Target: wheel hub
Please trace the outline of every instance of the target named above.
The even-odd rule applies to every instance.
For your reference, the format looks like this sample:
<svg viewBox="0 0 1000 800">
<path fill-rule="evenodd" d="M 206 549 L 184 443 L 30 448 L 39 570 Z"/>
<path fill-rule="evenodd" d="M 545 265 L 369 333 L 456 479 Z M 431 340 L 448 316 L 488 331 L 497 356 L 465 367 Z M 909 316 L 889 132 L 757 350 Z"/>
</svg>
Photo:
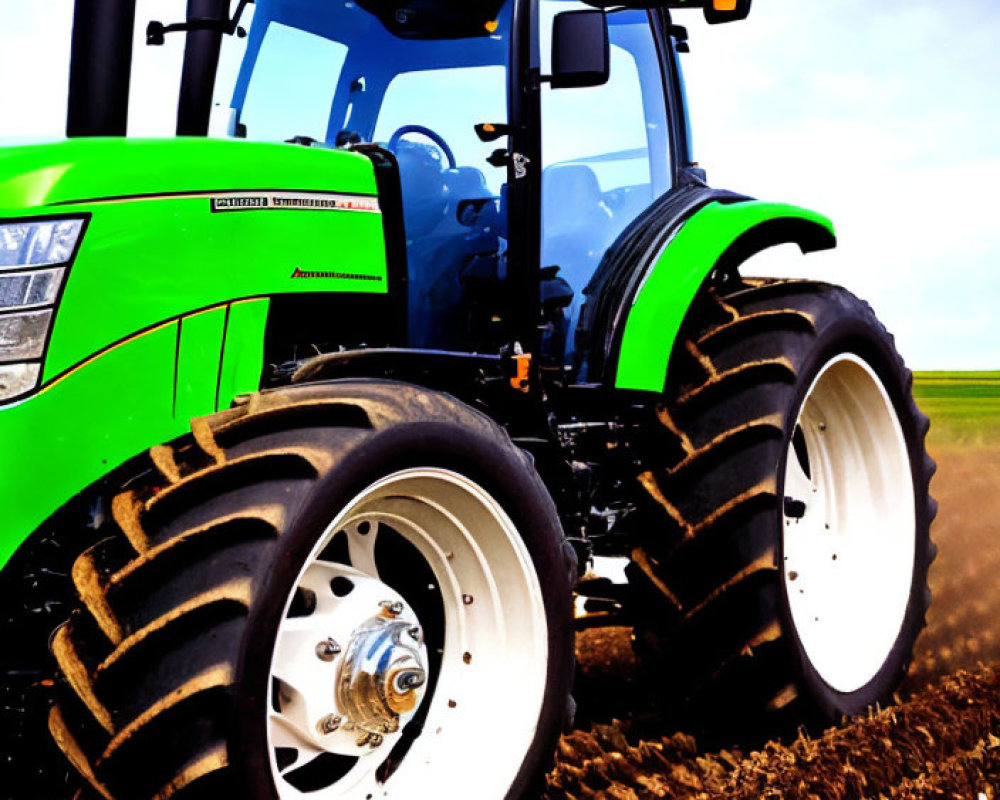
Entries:
<svg viewBox="0 0 1000 800">
<path fill-rule="evenodd" d="M 289 746 L 345 756 L 364 757 L 393 744 L 421 704 L 430 678 L 421 622 L 402 596 L 382 581 L 343 564 L 315 562 L 304 571 L 298 584 L 314 598 L 315 606 L 308 616 L 292 618 L 278 637 L 273 673 L 279 684 L 272 720 Z M 359 523 L 340 534 L 365 540 L 373 535 Z"/>
<path fill-rule="evenodd" d="M 535 735 L 544 689 L 548 654 L 543 600 L 530 555 L 511 521 L 488 493 L 458 474 L 429 467 L 390 475 L 360 494 L 319 536 L 292 589 L 274 642 L 267 707 L 267 735 L 275 787 L 281 800 L 411 797 L 464 797 L 470 784 L 487 786 L 489 797 L 505 796 Z M 499 734 L 485 758 L 478 739 L 483 719 L 497 720 Z M 517 703 L 495 691 L 512 673 L 518 676 Z M 407 730 L 418 719 L 419 729 Z"/>
<path fill-rule="evenodd" d="M 420 629 L 408 622 L 397 620 L 391 608 L 383 608 L 382 613 L 370 619 L 354 632 L 337 675 L 336 686 L 337 704 L 349 722 L 359 731 L 374 735 L 394 733 L 400 728 L 400 717 L 412 714 L 420 704 L 427 681 L 427 672 L 420 649 Z"/>
</svg>

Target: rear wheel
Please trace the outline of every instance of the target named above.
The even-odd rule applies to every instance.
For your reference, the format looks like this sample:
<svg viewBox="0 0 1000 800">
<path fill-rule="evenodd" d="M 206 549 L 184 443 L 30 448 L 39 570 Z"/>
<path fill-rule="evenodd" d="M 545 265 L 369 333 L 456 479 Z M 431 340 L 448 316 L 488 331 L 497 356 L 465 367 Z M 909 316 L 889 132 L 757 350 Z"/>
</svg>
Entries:
<svg viewBox="0 0 1000 800">
<path fill-rule="evenodd" d="M 83 608 L 52 636 L 64 691 L 49 720 L 54 739 L 96 795 L 117 798 L 194 798 L 228 796 L 289 800 L 301 798 L 467 797 L 471 785 L 479 797 L 519 798 L 539 784 L 565 719 L 572 662 L 569 618 L 573 563 L 552 504 L 528 458 L 490 421 L 449 398 L 404 385 L 347 383 L 294 389 L 256 397 L 238 409 L 195 424 L 194 442 L 152 451 L 161 477 L 116 497 L 115 517 L 122 534 L 85 553 L 73 568 Z"/>
<path fill-rule="evenodd" d="M 925 577 L 934 553 L 928 530 L 936 508 L 927 491 L 934 466 L 923 448 L 928 422 L 911 401 L 911 377 L 870 308 L 839 287 L 799 281 L 748 280 L 731 290 L 711 289 L 693 310 L 671 364 L 667 390 L 657 411 L 658 447 L 648 455 L 654 467 L 639 477 L 646 494 L 631 577 L 642 602 L 635 643 L 660 691 L 682 713 L 722 734 L 775 733 L 801 722 L 823 723 L 889 699 L 905 673 L 930 600 Z"/>
</svg>

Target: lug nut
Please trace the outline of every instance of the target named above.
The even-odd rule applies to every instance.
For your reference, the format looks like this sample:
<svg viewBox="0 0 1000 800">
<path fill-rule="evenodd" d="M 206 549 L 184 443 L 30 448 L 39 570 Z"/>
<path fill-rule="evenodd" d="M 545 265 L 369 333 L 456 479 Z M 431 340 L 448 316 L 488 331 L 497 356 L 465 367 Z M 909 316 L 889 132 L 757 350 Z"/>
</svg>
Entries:
<svg viewBox="0 0 1000 800">
<path fill-rule="evenodd" d="M 317 723 L 317 728 L 321 735 L 328 735 L 338 730 L 340 727 L 343 721 L 341 716 L 331 714 L 324 717 Z"/>
<path fill-rule="evenodd" d="M 404 607 L 402 602 L 385 600 L 380 602 L 379 605 L 383 610 L 385 616 L 392 618 L 399 616 L 403 612 Z"/>
<path fill-rule="evenodd" d="M 325 662 L 331 662 L 342 650 L 340 646 L 331 638 L 317 644 L 315 651 L 318 658 Z"/>
<path fill-rule="evenodd" d="M 407 632 L 410 638 L 417 642 L 420 642 L 422 634 L 420 627 L 415 626 L 408 629 Z"/>
<path fill-rule="evenodd" d="M 390 734 L 398 732 L 399 728 L 399 717 L 393 717 L 382 725 L 380 729 L 382 734 Z"/>
<path fill-rule="evenodd" d="M 374 749 L 382 745 L 384 739 L 382 735 L 374 732 L 363 731 L 360 736 L 356 739 L 356 745 L 360 747 L 367 745 Z"/>
</svg>

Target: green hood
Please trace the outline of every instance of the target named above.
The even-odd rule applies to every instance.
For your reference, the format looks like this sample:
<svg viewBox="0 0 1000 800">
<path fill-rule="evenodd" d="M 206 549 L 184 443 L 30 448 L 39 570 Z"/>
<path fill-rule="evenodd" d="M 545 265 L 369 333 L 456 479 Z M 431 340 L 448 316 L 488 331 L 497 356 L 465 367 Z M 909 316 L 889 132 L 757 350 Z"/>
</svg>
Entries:
<svg viewBox="0 0 1000 800">
<path fill-rule="evenodd" d="M 286 188 L 304 191 L 330 191 L 374 195 L 376 191 L 371 163 L 364 156 L 346 152 L 269 143 L 191 138 L 158 140 L 102 139 L 76 139 L 56 143 L 0 148 L 0 214 L 16 215 L 50 205 L 94 199 L 191 192 Z"/>
</svg>

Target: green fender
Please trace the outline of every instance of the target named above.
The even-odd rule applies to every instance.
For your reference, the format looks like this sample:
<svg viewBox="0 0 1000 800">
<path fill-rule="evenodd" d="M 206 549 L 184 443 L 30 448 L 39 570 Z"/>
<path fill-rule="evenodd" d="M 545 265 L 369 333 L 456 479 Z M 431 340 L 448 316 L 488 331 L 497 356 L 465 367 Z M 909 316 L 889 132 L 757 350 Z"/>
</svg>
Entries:
<svg viewBox="0 0 1000 800">
<path fill-rule="evenodd" d="M 627 318 L 621 342 L 614 386 L 619 389 L 662 392 L 665 384 L 669 359 L 677 336 L 689 308 L 706 277 L 717 268 L 733 269 L 752 256 L 772 246 L 794 242 L 805 253 L 836 247 L 836 238 L 833 223 L 821 214 L 793 206 L 755 201 L 732 204 L 710 203 L 695 213 L 668 243 L 642 282 Z"/>
</svg>

